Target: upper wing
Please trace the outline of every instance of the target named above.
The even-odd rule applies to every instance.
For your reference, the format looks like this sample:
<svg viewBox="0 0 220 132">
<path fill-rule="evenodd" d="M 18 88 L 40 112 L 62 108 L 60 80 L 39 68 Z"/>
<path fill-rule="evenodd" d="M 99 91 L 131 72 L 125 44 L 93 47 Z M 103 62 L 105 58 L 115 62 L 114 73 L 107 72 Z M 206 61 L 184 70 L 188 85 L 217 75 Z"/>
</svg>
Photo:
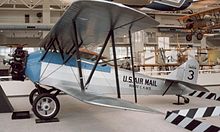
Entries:
<svg viewBox="0 0 220 132">
<path fill-rule="evenodd" d="M 41 43 L 41 46 L 48 47 L 51 42 L 55 43 L 60 45 L 60 47 L 64 52 L 69 50 L 70 48 L 74 46 L 75 37 L 73 21 L 76 23 L 76 29 L 79 42 L 80 44 L 82 41 L 84 47 L 96 47 L 102 43 L 103 43 L 107 35 L 110 30 L 114 30 L 116 35 L 124 35 L 128 33 L 128 30 L 131 26 L 131 31 L 137 31 L 145 29 L 149 27 L 153 27 L 158 25 L 159 23 L 149 16 L 141 12 L 123 5 L 111 2 L 98 0 L 80 0 L 73 3 L 64 14 L 51 30 L 46 37 Z"/>
</svg>

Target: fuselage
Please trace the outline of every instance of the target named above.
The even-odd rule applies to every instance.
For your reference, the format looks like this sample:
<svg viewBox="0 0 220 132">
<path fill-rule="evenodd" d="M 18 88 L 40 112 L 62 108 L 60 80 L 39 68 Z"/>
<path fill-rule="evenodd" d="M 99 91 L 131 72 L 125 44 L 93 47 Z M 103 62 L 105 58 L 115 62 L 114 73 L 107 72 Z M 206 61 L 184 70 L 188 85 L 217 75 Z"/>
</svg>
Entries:
<svg viewBox="0 0 220 132">
<path fill-rule="evenodd" d="M 183 10 L 190 6 L 193 1 L 191 0 L 179 0 L 175 1 L 171 0 L 154 0 L 153 2 L 145 6 L 146 7 L 152 9 L 164 11 L 172 11 Z"/>
<path fill-rule="evenodd" d="M 39 51 L 34 53 L 33 53 L 28 56 L 27 61 L 25 73 L 32 82 L 41 84 L 43 85 L 52 86 L 56 88 L 60 84 L 64 84 L 76 89 L 80 89 L 79 77 L 77 64 L 75 58 L 71 58 L 66 64 L 63 64 L 63 60 L 60 54 L 55 52 L 48 52 L 46 56 L 43 60 L 40 60 L 43 55 L 46 51 Z M 86 88 L 86 92 L 98 94 L 117 94 L 115 76 L 115 70 L 113 67 L 106 65 L 98 65 L 90 83 Z M 163 79 L 159 79 L 147 76 L 139 73 L 135 73 L 136 78 L 135 78 L 137 94 L 142 95 L 162 95 L 168 87 L 170 83 Z M 129 95 L 134 93 L 133 79 L 132 72 L 128 70 L 123 69 L 119 69 L 119 78 L 120 88 L 121 94 Z M 174 83 L 171 87 L 166 94 L 185 94 L 190 92 L 186 87 L 178 83 Z M 86 60 L 81 61 L 82 67 L 84 84 L 87 79 L 89 75 L 94 64 L 92 61 Z"/>
</svg>

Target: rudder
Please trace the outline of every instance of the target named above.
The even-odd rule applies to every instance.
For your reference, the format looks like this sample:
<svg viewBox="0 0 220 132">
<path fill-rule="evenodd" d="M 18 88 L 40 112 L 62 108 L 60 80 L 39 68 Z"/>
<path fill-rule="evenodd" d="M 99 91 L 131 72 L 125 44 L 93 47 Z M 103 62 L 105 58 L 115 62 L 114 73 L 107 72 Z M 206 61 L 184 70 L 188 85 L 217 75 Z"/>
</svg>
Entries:
<svg viewBox="0 0 220 132">
<path fill-rule="evenodd" d="M 195 59 L 189 59 L 189 60 L 185 62 L 185 63 L 180 66 L 175 70 L 168 75 L 168 79 L 175 80 L 183 81 L 186 82 L 196 84 L 197 82 L 199 70 L 199 64 L 197 60 Z"/>
</svg>

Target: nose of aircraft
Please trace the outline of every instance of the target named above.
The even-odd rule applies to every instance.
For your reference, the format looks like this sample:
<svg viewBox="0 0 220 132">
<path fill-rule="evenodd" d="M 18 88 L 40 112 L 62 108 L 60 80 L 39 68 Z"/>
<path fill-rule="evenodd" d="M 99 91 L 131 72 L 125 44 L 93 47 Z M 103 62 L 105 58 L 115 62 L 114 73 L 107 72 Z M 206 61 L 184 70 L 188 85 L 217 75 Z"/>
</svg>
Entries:
<svg viewBox="0 0 220 132">
<path fill-rule="evenodd" d="M 25 77 L 25 71 L 26 59 L 28 55 L 28 52 L 22 49 L 24 48 L 22 46 L 18 46 L 11 56 L 14 57 L 8 62 L 11 66 L 11 70 L 12 68 L 11 73 L 13 81 L 14 80 L 19 80 L 24 81 Z"/>
</svg>

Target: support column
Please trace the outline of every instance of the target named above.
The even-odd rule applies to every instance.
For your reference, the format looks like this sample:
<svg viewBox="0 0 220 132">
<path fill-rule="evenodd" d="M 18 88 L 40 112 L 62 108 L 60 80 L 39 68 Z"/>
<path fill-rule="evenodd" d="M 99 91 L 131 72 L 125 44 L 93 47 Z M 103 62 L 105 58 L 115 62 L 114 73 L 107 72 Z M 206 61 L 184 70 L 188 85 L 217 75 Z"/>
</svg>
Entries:
<svg viewBox="0 0 220 132">
<path fill-rule="evenodd" d="M 43 24 L 50 24 L 50 17 L 51 19 L 50 14 L 50 2 L 52 1 L 48 0 L 43 0 L 43 13 L 42 11 L 43 17 Z M 47 35 L 49 31 L 43 31 L 43 38 L 42 39 Z"/>
<path fill-rule="evenodd" d="M 203 39 L 201 41 L 201 48 L 200 52 L 202 52 L 205 53 L 203 52 L 209 53 L 207 52 L 209 51 L 205 50 L 207 46 L 207 37 L 205 36 L 203 36 Z M 203 63 L 204 58 L 208 57 L 207 56 L 206 54 L 200 54 L 198 59 L 199 63 Z M 198 52 L 198 51 L 197 50 L 197 52 Z M 209 62 L 209 59 L 208 60 Z"/>
<path fill-rule="evenodd" d="M 205 35 L 201 41 L 201 48 L 206 48 L 207 44 L 206 36 Z"/>
<path fill-rule="evenodd" d="M 145 41 L 144 37 L 145 37 L 144 31 L 138 31 L 140 32 L 135 32 L 132 36 L 132 40 L 133 54 L 136 62 L 141 62 L 139 52 L 142 51 L 143 51 L 144 43 L 144 39 Z"/>
</svg>

